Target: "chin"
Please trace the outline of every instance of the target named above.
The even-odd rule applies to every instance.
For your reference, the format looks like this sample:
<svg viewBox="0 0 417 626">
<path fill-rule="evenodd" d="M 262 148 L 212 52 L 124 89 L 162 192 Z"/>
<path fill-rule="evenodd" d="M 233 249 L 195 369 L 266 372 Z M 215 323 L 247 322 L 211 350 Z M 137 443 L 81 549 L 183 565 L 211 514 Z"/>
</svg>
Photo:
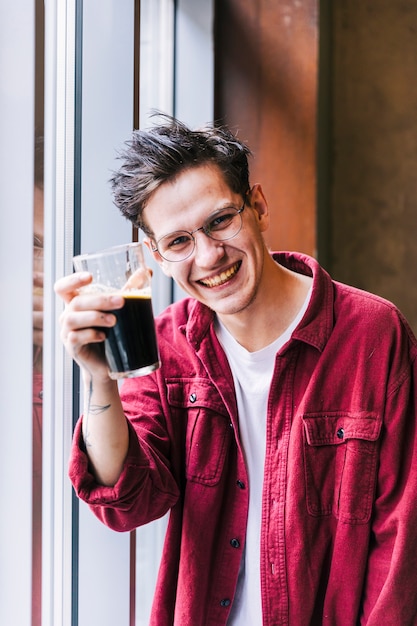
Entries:
<svg viewBox="0 0 417 626">
<path fill-rule="evenodd" d="M 240 300 L 232 302 L 224 303 L 219 302 L 216 307 L 216 303 L 210 307 L 215 312 L 220 315 L 228 316 L 231 315 L 237 315 L 245 311 L 249 308 L 253 301 L 253 299 L 249 299 L 251 300 L 245 301 Z M 207 305 L 210 306 L 210 304 Z"/>
</svg>

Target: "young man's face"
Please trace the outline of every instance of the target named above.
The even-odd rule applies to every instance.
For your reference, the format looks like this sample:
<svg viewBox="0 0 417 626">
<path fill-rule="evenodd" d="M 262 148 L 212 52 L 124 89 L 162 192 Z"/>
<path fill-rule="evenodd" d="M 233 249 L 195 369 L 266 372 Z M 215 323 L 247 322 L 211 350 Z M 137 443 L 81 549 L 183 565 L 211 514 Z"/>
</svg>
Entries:
<svg viewBox="0 0 417 626">
<path fill-rule="evenodd" d="M 247 196 L 245 207 L 242 213 L 242 227 L 236 236 L 225 241 L 212 240 L 201 229 L 193 235 L 196 241 L 194 252 L 186 259 L 178 262 L 170 262 L 162 258 L 158 252 L 154 252 L 154 257 L 166 275 L 171 276 L 184 291 L 209 307 L 221 316 L 239 313 L 251 306 L 256 298 L 261 282 L 266 248 L 261 234 L 268 226 L 268 209 L 260 188 L 257 184 Z M 240 209 L 245 199 L 230 190 L 216 165 L 203 165 L 185 171 L 172 181 L 165 183 L 153 193 L 144 210 L 143 219 L 154 234 L 154 240 L 149 243 L 150 247 L 162 237 L 176 231 L 193 231 L 201 227 L 215 211 L 228 207 Z"/>
</svg>

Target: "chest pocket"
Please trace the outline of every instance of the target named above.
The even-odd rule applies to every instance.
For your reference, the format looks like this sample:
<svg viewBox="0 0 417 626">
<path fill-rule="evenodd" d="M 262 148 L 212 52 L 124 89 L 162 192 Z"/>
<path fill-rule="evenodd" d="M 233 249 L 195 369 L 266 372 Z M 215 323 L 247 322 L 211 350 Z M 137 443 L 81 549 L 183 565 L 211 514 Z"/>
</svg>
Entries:
<svg viewBox="0 0 417 626">
<path fill-rule="evenodd" d="M 233 433 L 225 407 L 216 389 L 206 379 L 192 379 L 179 382 L 167 381 L 168 395 L 168 401 L 173 410 L 174 415 L 178 410 L 178 419 L 186 419 L 185 453 L 186 475 L 187 480 L 209 486 L 213 486 L 218 483 L 222 474 L 229 446 Z"/>
<path fill-rule="evenodd" d="M 363 412 L 353 413 L 336 412 L 324 414 L 308 414 L 303 416 L 306 493 L 308 511 L 313 517 L 333 514 L 340 520 L 352 524 L 366 524 L 370 518 L 375 491 L 377 468 L 378 440 L 381 428 L 381 421 L 375 414 Z"/>
</svg>

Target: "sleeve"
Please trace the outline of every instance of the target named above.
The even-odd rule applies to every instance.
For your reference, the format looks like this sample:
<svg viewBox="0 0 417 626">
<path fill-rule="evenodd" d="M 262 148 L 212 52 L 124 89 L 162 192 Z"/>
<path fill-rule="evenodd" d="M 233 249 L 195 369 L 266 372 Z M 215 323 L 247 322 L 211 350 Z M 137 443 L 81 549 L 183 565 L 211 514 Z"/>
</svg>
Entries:
<svg viewBox="0 0 417 626">
<path fill-rule="evenodd" d="M 417 424 L 416 396 L 417 392 L 416 344 L 411 334 L 411 353 L 407 350 L 406 367 L 401 371 L 391 363 L 393 369 L 398 374 L 393 384 L 388 388 L 384 423 L 385 427 L 381 442 L 379 474 L 371 536 L 367 571 L 364 590 L 362 616 L 359 624 L 369 626 L 379 626 L 383 624 L 390 626 L 415 626 L 417 622 Z M 393 358 L 393 362 L 398 362 L 399 358 Z"/>
<path fill-rule="evenodd" d="M 160 389 L 149 380 L 144 383 L 135 378 L 126 385 L 126 392 L 121 394 L 123 403 L 129 426 L 129 447 L 122 472 L 116 484 L 110 488 L 97 483 L 89 467 L 89 462 L 85 451 L 81 430 L 82 418 L 78 421 L 74 433 L 72 449 L 69 464 L 69 474 L 77 496 L 88 504 L 94 513 L 104 524 L 117 531 L 128 531 L 163 516 L 178 501 L 179 489 L 172 470 L 171 457 L 172 447 L 177 444 L 169 438 L 162 406 Z"/>
</svg>

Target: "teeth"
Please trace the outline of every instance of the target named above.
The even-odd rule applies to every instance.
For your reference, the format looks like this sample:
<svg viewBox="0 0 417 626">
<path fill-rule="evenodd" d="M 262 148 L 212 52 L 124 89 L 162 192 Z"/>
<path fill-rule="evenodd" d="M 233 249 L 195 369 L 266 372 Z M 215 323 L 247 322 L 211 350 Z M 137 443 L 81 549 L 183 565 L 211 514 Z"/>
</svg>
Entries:
<svg viewBox="0 0 417 626">
<path fill-rule="evenodd" d="M 225 283 L 233 276 L 235 275 L 238 269 L 240 264 L 237 263 L 229 269 L 214 277 L 199 281 L 206 286 L 211 287 L 215 287 Z"/>
</svg>

